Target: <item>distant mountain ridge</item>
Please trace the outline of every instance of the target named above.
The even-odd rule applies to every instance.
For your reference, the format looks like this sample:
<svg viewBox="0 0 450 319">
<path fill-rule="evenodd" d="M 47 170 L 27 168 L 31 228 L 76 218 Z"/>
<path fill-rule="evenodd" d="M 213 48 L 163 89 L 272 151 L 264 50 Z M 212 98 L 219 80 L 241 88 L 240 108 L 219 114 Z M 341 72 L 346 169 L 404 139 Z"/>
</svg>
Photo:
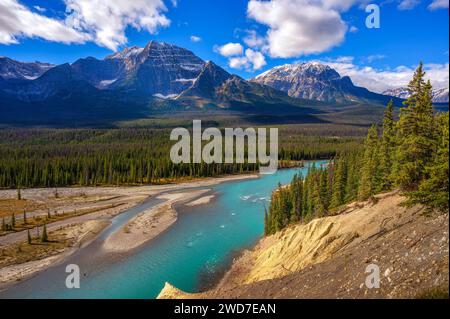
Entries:
<svg viewBox="0 0 450 319">
<path fill-rule="evenodd" d="M 449 103 L 449 88 L 441 88 L 439 89 L 433 89 L 432 94 L 432 99 L 434 103 Z M 384 91 L 383 94 L 391 96 L 394 96 L 399 98 L 406 99 L 411 95 L 406 87 L 398 87 L 400 88 L 391 89 Z"/>
<path fill-rule="evenodd" d="M 247 81 L 226 71 L 211 61 L 204 61 L 188 50 L 170 44 L 151 41 L 144 48 L 130 47 L 101 59 L 90 57 L 79 59 L 72 64 L 68 63 L 50 67 L 43 73 L 44 67 L 35 70 L 31 79 L 20 77 L 21 63 L 16 61 L 18 78 L 13 80 L 0 73 L 0 116 L 8 122 L 25 119 L 31 122 L 41 122 L 50 118 L 52 122 L 74 120 L 79 119 L 83 122 L 94 122 L 106 119 L 118 120 L 147 117 L 152 113 L 169 113 L 173 111 L 196 110 L 229 110 L 247 113 L 276 113 L 280 115 L 306 112 L 305 105 L 315 105 L 315 102 L 292 98 L 283 92 L 263 85 Z"/>
<path fill-rule="evenodd" d="M 375 103 L 386 104 L 391 97 L 382 94 L 378 94 L 361 87 L 355 86 L 348 76 L 342 76 L 335 70 L 329 66 L 318 62 L 303 62 L 305 63 L 288 64 L 275 67 L 257 76 L 249 81 L 266 85 L 285 92 L 291 97 L 308 99 L 331 103 Z"/>
<path fill-rule="evenodd" d="M 248 81 L 227 72 L 212 62 L 205 62 L 190 51 L 171 44 L 151 41 L 144 47 L 129 47 L 101 59 L 90 57 L 79 59 L 73 63 L 56 66 L 42 63 L 22 63 L 6 58 L 0 61 L 0 89 L 12 98 L 27 102 L 44 101 L 66 91 L 75 95 L 77 89 L 84 93 L 91 90 L 100 90 L 96 95 L 106 91 L 105 95 L 119 95 L 152 100 L 173 100 L 182 99 L 185 105 L 187 96 L 194 100 L 197 107 L 203 104 L 216 104 L 221 107 L 229 106 L 233 100 L 252 102 L 248 94 L 259 101 L 266 99 L 268 103 L 286 101 L 287 97 L 264 86 L 286 93 L 289 97 L 300 100 L 296 102 L 291 99 L 288 103 L 298 104 L 309 100 L 330 103 L 369 103 L 386 104 L 390 98 L 354 85 L 349 77 L 341 77 L 337 71 L 326 65 L 316 62 L 301 63 L 276 67 Z M 23 81 L 18 83 L 10 79 L 19 79 Z"/>
<path fill-rule="evenodd" d="M 19 62 L 11 59 L 7 57 L 0 57 L 0 77 L 6 80 L 33 80 L 37 78 L 47 71 L 55 66 L 51 64 L 47 63 L 37 62 Z"/>
</svg>

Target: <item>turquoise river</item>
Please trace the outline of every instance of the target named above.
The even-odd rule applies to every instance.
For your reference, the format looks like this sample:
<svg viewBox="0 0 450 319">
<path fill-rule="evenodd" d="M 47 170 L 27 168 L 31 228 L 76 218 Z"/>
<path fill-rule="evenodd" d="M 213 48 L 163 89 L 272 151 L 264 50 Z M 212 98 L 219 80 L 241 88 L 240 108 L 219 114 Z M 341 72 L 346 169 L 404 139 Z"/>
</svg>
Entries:
<svg viewBox="0 0 450 319">
<path fill-rule="evenodd" d="M 52 267 L 32 278 L 0 292 L 0 298 L 155 298 L 167 281 L 184 291 L 193 292 L 206 287 L 205 285 L 214 283 L 230 264 L 233 258 L 244 249 L 252 247 L 263 234 L 264 214 L 264 206 L 268 206 L 271 193 L 279 183 L 288 184 L 296 173 L 304 175 L 308 172 L 306 167 L 302 168 L 280 170 L 272 175 L 262 175 L 257 179 L 251 179 L 229 182 L 213 186 L 211 192 L 216 195 L 214 200 L 207 204 L 189 208 L 182 205 L 176 207 L 179 213 L 177 222 L 161 235 L 147 244 L 129 254 L 106 256 L 99 252 L 104 239 L 138 213 L 158 203 L 158 199 L 152 199 L 115 217 L 112 226 L 105 230 L 93 243 L 77 251 L 61 264 Z M 81 287 L 77 289 L 67 289 L 65 283 L 67 274 L 65 268 L 67 264 L 78 264 L 81 271 Z M 308 165 L 324 165 L 326 161 L 308 162 Z"/>
</svg>

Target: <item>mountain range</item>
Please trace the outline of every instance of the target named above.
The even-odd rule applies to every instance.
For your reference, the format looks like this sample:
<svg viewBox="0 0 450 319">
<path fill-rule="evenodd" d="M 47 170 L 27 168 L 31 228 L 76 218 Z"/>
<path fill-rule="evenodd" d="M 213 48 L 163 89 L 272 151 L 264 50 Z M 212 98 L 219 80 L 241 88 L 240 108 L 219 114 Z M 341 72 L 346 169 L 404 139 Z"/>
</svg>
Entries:
<svg viewBox="0 0 450 319">
<path fill-rule="evenodd" d="M 432 99 L 434 103 L 449 103 L 449 88 L 441 88 L 439 89 L 433 89 L 432 94 Z M 406 99 L 411 95 L 406 87 L 399 87 L 401 88 L 390 89 L 383 92 L 384 95 L 394 96 L 402 99 Z"/>
<path fill-rule="evenodd" d="M 41 123 L 49 120 L 54 122 L 71 120 L 84 122 L 98 119 L 119 120 L 142 118 L 154 114 L 188 111 L 220 110 L 241 112 L 245 114 L 269 114 L 312 113 L 315 108 L 330 105 L 384 105 L 393 97 L 386 95 L 378 94 L 354 85 L 349 77 L 341 77 L 338 72 L 328 66 L 315 62 L 302 63 L 277 67 L 249 80 L 231 74 L 211 61 L 204 61 L 189 50 L 170 44 L 151 41 L 144 47 L 130 47 L 101 59 L 90 57 L 80 59 L 71 64 L 54 65 L 40 62 L 26 63 L 15 61 L 6 57 L 0 57 L 0 117 L 6 122 L 24 121 Z M 395 97 L 396 104 L 400 105 L 402 100 Z"/>
<path fill-rule="evenodd" d="M 136 108 L 142 108 L 164 110 L 165 107 L 185 109 L 211 106 L 216 108 L 255 107 L 257 103 L 272 104 L 297 107 L 301 104 L 301 100 L 291 98 L 278 90 L 245 80 L 235 75 L 230 74 L 212 62 L 205 62 L 190 51 L 170 44 L 152 41 L 143 48 L 131 47 L 100 60 L 92 57 L 80 59 L 71 64 L 64 64 L 55 66 L 39 63 L 22 63 L 6 58 L 0 58 L 0 93 L 3 97 L 3 110 L 9 106 L 4 104 L 6 100 L 12 109 L 15 104 L 44 105 L 55 105 L 75 107 L 82 101 L 92 106 L 104 108 L 107 102 L 112 109 L 119 103 L 126 103 Z"/>
</svg>

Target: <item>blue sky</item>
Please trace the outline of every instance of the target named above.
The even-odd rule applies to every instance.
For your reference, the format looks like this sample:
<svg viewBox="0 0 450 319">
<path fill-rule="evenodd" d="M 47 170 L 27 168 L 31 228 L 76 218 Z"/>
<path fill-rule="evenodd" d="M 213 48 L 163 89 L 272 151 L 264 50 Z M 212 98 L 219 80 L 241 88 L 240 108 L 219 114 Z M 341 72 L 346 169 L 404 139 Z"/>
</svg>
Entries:
<svg viewBox="0 0 450 319">
<path fill-rule="evenodd" d="M 74 61 L 80 57 L 91 56 L 101 58 L 126 46 L 136 45 L 143 46 L 151 39 L 172 43 L 189 49 L 205 60 L 212 60 L 233 73 L 249 78 L 278 65 L 300 61 L 319 60 L 330 64 L 343 74 L 350 75 L 357 84 L 364 85 L 375 91 L 380 91 L 404 83 L 420 60 L 424 61 L 435 86 L 448 87 L 449 31 L 448 0 L 393 0 L 377 1 L 355 0 L 138 0 L 131 1 L 117 0 L 57 0 L 35 1 L 1 0 L 0 8 L 7 18 L 0 16 L 0 54 L 22 61 L 43 61 L 57 64 Z M 365 25 L 367 14 L 364 9 L 369 2 L 380 5 L 380 29 L 368 29 Z"/>
</svg>

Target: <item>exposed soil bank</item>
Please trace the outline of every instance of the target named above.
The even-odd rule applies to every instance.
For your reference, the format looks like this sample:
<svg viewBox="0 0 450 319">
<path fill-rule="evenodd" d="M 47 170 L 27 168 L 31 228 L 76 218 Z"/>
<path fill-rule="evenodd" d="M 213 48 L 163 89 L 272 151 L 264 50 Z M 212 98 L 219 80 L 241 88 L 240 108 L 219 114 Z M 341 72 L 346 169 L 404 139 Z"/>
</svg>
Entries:
<svg viewBox="0 0 450 319">
<path fill-rule="evenodd" d="M 386 194 L 378 195 L 374 200 L 351 204 L 345 207 L 339 215 L 314 220 L 306 224 L 295 225 L 267 238 L 263 238 L 253 250 L 245 252 L 236 261 L 217 287 L 204 293 L 187 294 L 167 284 L 158 298 L 333 298 L 412 298 L 426 294 L 431 291 L 437 291 L 448 294 L 449 267 L 448 214 L 425 214 L 426 210 L 420 206 L 409 208 L 401 207 L 403 197 L 396 192 Z M 380 268 L 380 289 L 368 289 L 365 284 L 367 274 L 366 267 L 372 263 Z"/>
</svg>

